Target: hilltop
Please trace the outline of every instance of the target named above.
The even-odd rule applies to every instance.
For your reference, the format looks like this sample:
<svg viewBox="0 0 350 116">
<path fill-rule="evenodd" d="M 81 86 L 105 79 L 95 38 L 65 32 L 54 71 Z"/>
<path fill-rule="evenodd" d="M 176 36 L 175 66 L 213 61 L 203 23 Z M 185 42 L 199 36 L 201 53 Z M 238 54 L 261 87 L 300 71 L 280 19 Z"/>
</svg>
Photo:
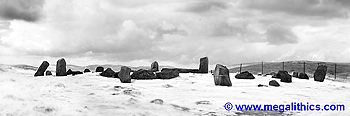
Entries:
<svg viewBox="0 0 350 116">
<path fill-rule="evenodd" d="M 338 79 L 346 79 L 350 73 L 350 63 L 340 63 L 330 62 L 310 61 L 309 61 L 288 61 L 284 62 L 284 69 L 289 72 L 303 72 L 303 63 L 305 62 L 305 72 L 312 77 L 312 76 L 318 65 L 325 65 L 328 67 L 327 70 L 327 75 L 331 77 L 329 78 L 334 78 L 335 66 L 336 63 L 337 65 L 336 74 Z M 244 63 L 242 67 L 242 71 L 248 71 L 254 74 L 256 74 L 261 73 L 262 69 L 262 63 L 260 62 L 256 62 L 254 63 Z M 282 62 L 263 62 L 264 71 L 264 75 L 265 74 L 273 72 L 276 72 L 283 69 L 282 66 Z M 229 68 L 230 72 L 239 72 L 240 66 L 239 68 L 239 64 L 234 66 L 230 66 L 233 68 Z"/>
</svg>

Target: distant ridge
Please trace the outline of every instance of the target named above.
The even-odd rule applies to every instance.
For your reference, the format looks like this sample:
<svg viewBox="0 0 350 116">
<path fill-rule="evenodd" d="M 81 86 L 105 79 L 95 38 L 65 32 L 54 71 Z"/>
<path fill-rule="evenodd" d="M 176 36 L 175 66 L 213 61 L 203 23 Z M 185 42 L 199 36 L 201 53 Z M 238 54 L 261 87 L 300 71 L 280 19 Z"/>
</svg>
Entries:
<svg viewBox="0 0 350 116">
<path fill-rule="evenodd" d="M 346 77 L 350 76 L 350 63 L 342 63 L 315 61 L 310 61 L 302 60 L 300 61 L 285 61 L 284 64 L 284 69 L 289 72 L 293 72 L 294 71 L 299 72 L 303 72 L 303 64 L 305 61 L 305 72 L 310 75 L 314 75 L 313 74 L 319 64 L 323 64 L 327 66 L 327 74 L 330 75 L 334 75 L 335 68 L 335 64 L 337 64 L 337 77 L 342 78 L 348 78 Z M 282 70 L 282 62 L 264 62 L 264 74 L 274 72 L 278 72 L 276 71 Z M 262 73 L 261 72 L 261 67 L 262 69 L 261 62 L 257 63 L 255 62 L 253 63 L 247 63 L 243 64 L 242 69 L 242 71 L 248 71 L 254 74 Z M 239 65 L 235 67 L 229 69 L 230 72 L 239 72 Z"/>
<path fill-rule="evenodd" d="M 100 65 L 96 64 L 94 65 L 82 66 L 67 64 L 67 70 L 70 69 L 77 71 L 82 71 L 87 68 L 88 69 L 92 70 L 90 71 L 95 71 L 96 67 L 101 66 L 105 68 L 111 68 L 115 71 L 119 71 L 120 69 L 123 65 L 116 65 L 108 64 Z M 16 68 L 26 70 L 30 70 L 35 71 L 39 68 L 36 66 L 34 66 L 23 64 L 12 65 L 0 64 L 0 71 L 3 72 L 4 72 L 11 69 L 12 68 Z M 128 66 L 133 70 L 146 69 L 150 69 L 150 66 L 142 66 L 132 67 Z M 56 65 L 54 64 L 55 65 L 50 64 L 49 68 L 46 70 L 49 70 L 53 72 L 55 72 L 55 69 Z M 158 66 L 161 68 L 174 68 L 171 66 Z"/>
</svg>

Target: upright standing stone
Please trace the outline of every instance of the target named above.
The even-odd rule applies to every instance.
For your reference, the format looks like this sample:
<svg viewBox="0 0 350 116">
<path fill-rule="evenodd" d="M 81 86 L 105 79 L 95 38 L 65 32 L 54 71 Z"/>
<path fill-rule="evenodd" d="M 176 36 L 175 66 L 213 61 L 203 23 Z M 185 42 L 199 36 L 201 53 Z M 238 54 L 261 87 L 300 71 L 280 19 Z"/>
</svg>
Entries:
<svg viewBox="0 0 350 116">
<path fill-rule="evenodd" d="M 67 76 L 66 69 L 66 62 L 64 58 L 62 58 L 57 61 L 56 70 L 56 76 Z"/>
<path fill-rule="evenodd" d="M 157 61 L 154 61 L 151 65 L 151 71 L 155 71 L 153 72 L 159 71 L 159 66 Z"/>
<path fill-rule="evenodd" d="M 316 81 L 323 82 L 325 78 L 327 70 L 327 66 L 323 65 L 319 65 L 316 70 L 314 74 L 314 81 Z"/>
<path fill-rule="evenodd" d="M 199 73 L 208 73 L 208 66 L 209 62 L 208 57 L 202 57 L 204 58 L 200 58 Z"/>
<path fill-rule="evenodd" d="M 217 64 L 215 68 L 214 75 L 214 79 L 215 85 L 224 86 L 232 86 L 232 84 L 230 80 L 229 71 L 227 68 L 228 67 L 222 66 L 224 65 Z"/>
<path fill-rule="evenodd" d="M 50 64 L 46 61 L 43 61 L 42 63 L 35 74 L 33 75 L 36 76 L 44 76 L 44 74 L 49 65 Z"/>
<path fill-rule="evenodd" d="M 104 70 L 104 68 L 100 66 L 96 67 L 95 73 L 96 72 L 103 72 Z"/>
<path fill-rule="evenodd" d="M 118 75 L 119 78 L 122 83 L 131 83 L 131 79 L 130 75 L 131 69 L 129 67 L 123 66 L 122 66 Z"/>
</svg>

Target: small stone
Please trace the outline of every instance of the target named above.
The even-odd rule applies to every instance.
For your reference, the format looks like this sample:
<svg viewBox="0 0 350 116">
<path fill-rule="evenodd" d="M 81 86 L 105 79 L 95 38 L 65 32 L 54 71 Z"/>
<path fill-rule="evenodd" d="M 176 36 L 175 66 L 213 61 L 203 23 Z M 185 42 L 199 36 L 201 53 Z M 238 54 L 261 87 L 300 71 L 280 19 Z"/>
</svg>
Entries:
<svg viewBox="0 0 350 116">
<path fill-rule="evenodd" d="M 162 105 L 164 102 L 162 99 L 155 99 L 150 102 L 151 103 L 158 104 Z"/>
<path fill-rule="evenodd" d="M 84 69 L 83 73 L 84 71 L 84 73 L 91 72 L 90 69 Z"/>
<path fill-rule="evenodd" d="M 163 70 L 160 72 L 156 73 L 156 77 L 160 79 L 170 79 L 175 78 L 179 76 L 179 72 L 176 70 Z"/>
<path fill-rule="evenodd" d="M 270 82 L 269 80 L 269 85 L 272 86 L 279 87 L 281 85 L 275 80 L 271 80 Z"/>
<path fill-rule="evenodd" d="M 149 79 L 157 79 L 156 75 L 151 71 L 149 70 L 140 69 L 134 72 L 133 73 L 131 76 L 132 79 L 142 79 L 140 80 Z"/>
<path fill-rule="evenodd" d="M 52 72 L 50 71 L 46 71 L 46 76 L 48 76 L 52 75 Z"/>
<path fill-rule="evenodd" d="M 96 67 L 95 73 L 96 72 L 103 72 L 104 70 L 104 68 L 100 66 Z"/>
<path fill-rule="evenodd" d="M 241 73 L 236 75 L 235 78 L 240 79 L 255 79 L 255 77 L 250 73 L 247 71 L 245 71 Z"/>
<path fill-rule="evenodd" d="M 101 76 L 108 77 L 113 77 L 113 76 L 115 72 L 110 68 L 108 68 L 100 74 Z"/>
</svg>

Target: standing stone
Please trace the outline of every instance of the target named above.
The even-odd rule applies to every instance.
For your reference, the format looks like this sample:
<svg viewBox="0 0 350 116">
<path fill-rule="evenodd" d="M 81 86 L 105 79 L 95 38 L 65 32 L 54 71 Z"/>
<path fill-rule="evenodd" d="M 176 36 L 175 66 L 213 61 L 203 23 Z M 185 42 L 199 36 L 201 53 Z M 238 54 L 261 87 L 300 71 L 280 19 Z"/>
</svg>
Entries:
<svg viewBox="0 0 350 116">
<path fill-rule="evenodd" d="M 200 58 L 199 73 L 208 73 L 208 66 L 209 62 L 208 57 L 202 57 L 204 58 Z"/>
<path fill-rule="evenodd" d="M 292 81 L 292 76 L 287 73 L 289 72 L 285 71 L 279 71 L 276 76 L 277 78 L 281 79 L 281 82 L 291 83 Z"/>
<path fill-rule="evenodd" d="M 149 79 L 157 79 L 156 75 L 151 71 L 142 69 L 140 69 L 134 72 L 133 73 L 131 76 L 132 79 L 142 79 L 140 80 Z"/>
<path fill-rule="evenodd" d="M 304 73 L 299 73 L 299 74 L 298 78 L 301 79 L 309 79 L 308 75 Z"/>
<path fill-rule="evenodd" d="M 235 78 L 240 79 L 255 79 L 255 78 L 252 74 L 247 71 L 245 71 L 239 74 L 235 75 Z"/>
<path fill-rule="evenodd" d="M 64 58 L 62 58 L 57 61 L 56 70 L 56 76 L 67 76 L 66 69 L 66 62 Z"/>
<path fill-rule="evenodd" d="M 97 67 L 95 72 L 103 72 L 104 70 L 104 68 L 100 66 L 98 67 Z"/>
<path fill-rule="evenodd" d="M 298 72 L 293 72 L 292 77 L 294 77 L 298 78 Z"/>
<path fill-rule="evenodd" d="M 214 71 L 214 81 L 215 85 L 224 86 L 232 86 L 232 84 L 230 80 L 229 71 L 230 70 L 226 69 L 228 68 L 220 64 L 217 64 Z"/>
<path fill-rule="evenodd" d="M 46 71 L 46 76 L 48 76 L 52 75 L 52 72 L 50 71 Z"/>
<path fill-rule="evenodd" d="M 153 71 L 154 72 L 159 71 L 159 66 L 157 61 L 154 61 L 151 65 L 151 71 Z"/>
<path fill-rule="evenodd" d="M 46 61 L 43 61 L 42 63 L 35 74 L 33 75 L 36 76 L 44 76 L 44 74 L 49 65 L 50 64 Z"/>
<path fill-rule="evenodd" d="M 84 71 L 84 73 L 91 72 L 89 69 L 84 69 L 83 73 Z"/>
<path fill-rule="evenodd" d="M 122 66 L 118 75 L 119 79 L 120 79 L 121 83 L 131 83 L 131 79 L 130 75 L 131 69 L 129 67 L 123 66 Z"/>
<path fill-rule="evenodd" d="M 279 87 L 281 85 L 275 80 L 271 80 L 269 83 L 270 87 L 271 86 Z"/>
<path fill-rule="evenodd" d="M 323 65 L 319 65 L 316 70 L 314 74 L 314 81 L 316 81 L 323 82 L 325 78 L 327 70 L 327 66 Z"/>
<path fill-rule="evenodd" d="M 113 76 L 115 72 L 110 68 L 108 68 L 100 74 L 101 76 L 108 77 L 113 77 Z"/>
</svg>

